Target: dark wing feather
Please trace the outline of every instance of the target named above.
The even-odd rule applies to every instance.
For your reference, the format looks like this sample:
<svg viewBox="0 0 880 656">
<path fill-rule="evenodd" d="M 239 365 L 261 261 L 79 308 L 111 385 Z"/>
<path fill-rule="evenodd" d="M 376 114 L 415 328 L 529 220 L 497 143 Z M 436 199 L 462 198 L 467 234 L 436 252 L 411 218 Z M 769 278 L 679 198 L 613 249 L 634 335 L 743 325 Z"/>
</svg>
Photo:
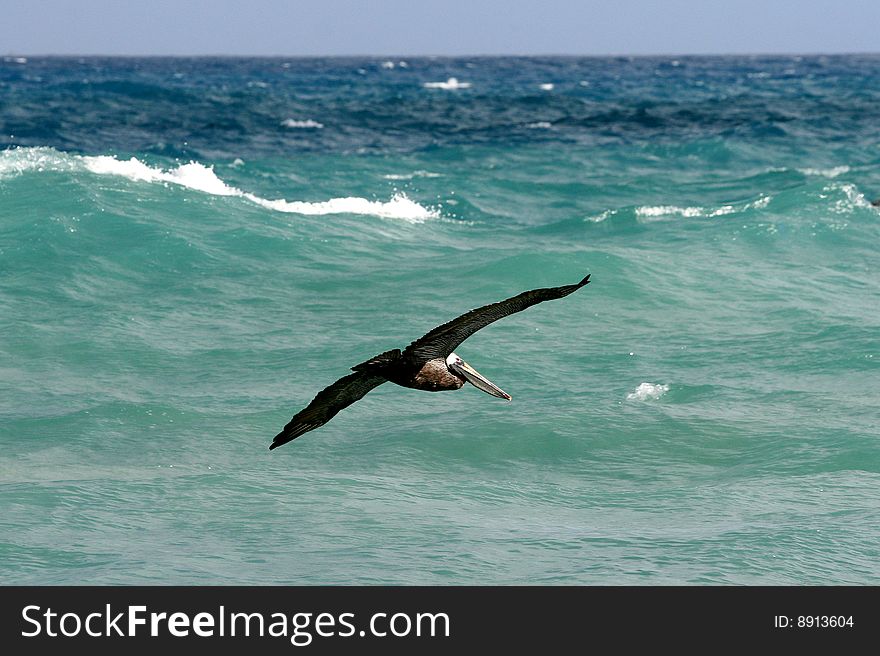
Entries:
<svg viewBox="0 0 880 656">
<path fill-rule="evenodd" d="M 489 324 L 541 302 L 565 297 L 589 283 L 589 274 L 583 280 L 576 284 L 551 288 L 544 288 L 524 292 L 508 299 L 472 310 L 449 322 L 435 328 L 419 339 L 411 343 L 403 353 L 403 357 L 418 361 L 426 361 L 439 357 L 446 357 L 451 353 L 468 337 Z"/>
<path fill-rule="evenodd" d="M 320 392 L 316 396 L 306 408 L 297 413 L 275 438 L 269 448 L 271 450 L 283 445 L 301 435 L 325 424 L 341 410 L 360 399 L 370 391 L 388 379 L 363 371 L 345 376 Z"/>
</svg>

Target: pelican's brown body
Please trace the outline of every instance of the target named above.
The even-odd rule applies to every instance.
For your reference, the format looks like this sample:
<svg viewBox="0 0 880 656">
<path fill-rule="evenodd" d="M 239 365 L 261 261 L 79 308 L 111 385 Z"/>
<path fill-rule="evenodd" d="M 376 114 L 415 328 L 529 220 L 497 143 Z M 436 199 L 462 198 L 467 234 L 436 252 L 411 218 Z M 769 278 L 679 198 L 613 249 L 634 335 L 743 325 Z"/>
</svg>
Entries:
<svg viewBox="0 0 880 656">
<path fill-rule="evenodd" d="M 392 377 L 388 377 L 391 381 L 403 386 L 425 391 L 436 391 L 459 390 L 467 380 L 450 371 L 445 358 L 434 358 L 423 365 L 415 375 L 404 381 L 399 381 Z"/>
<path fill-rule="evenodd" d="M 457 358 L 434 357 L 426 361 L 409 357 L 398 349 L 394 349 L 375 356 L 369 360 L 352 367 L 353 371 L 367 373 L 381 377 L 400 386 L 425 391 L 459 390 L 467 380 L 464 376 L 451 369 L 449 364 Z"/>
<path fill-rule="evenodd" d="M 457 356 L 437 357 L 424 361 L 408 357 L 399 350 L 395 349 L 375 356 L 369 360 L 352 368 L 354 371 L 371 373 L 403 387 L 433 392 L 460 389 L 468 379 L 450 367 L 450 363 L 460 360 Z"/>
</svg>

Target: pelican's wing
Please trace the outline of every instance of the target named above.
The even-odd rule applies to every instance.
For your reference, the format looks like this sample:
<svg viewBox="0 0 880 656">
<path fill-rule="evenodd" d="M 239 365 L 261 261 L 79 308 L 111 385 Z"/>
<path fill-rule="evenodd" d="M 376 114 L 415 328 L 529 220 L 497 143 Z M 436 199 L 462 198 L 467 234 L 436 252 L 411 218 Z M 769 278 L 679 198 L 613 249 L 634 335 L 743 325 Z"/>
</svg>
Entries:
<svg viewBox="0 0 880 656">
<path fill-rule="evenodd" d="M 284 444 L 307 432 L 319 427 L 326 423 L 341 410 L 360 399 L 370 391 L 388 379 L 368 372 L 358 372 L 343 377 L 317 394 L 310 404 L 304 409 L 297 413 L 275 438 L 269 448 L 271 450 Z"/>
<path fill-rule="evenodd" d="M 419 339 L 411 343 L 402 354 L 406 357 L 419 361 L 425 361 L 439 357 L 446 357 L 451 353 L 467 338 L 484 327 L 511 314 L 515 313 L 541 302 L 565 297 L 589 283 L 589 274 L 583 280 L 576 284 L 551 288 L 544 288 L 524 292 L 508 299 L 472 310 L 449 322 L 435 328 Z"/>
</svg>

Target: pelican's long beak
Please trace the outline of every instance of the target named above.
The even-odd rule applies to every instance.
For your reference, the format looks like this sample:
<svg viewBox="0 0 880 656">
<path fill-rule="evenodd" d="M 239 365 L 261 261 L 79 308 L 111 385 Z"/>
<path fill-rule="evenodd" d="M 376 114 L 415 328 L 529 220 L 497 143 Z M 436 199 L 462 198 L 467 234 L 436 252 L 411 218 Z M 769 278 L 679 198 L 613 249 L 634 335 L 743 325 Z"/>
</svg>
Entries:
<svg viewBox="0 0 880 656">
<path fill-rule="evenodd" d="M 512 397 L 482 375 L 464 361 L 460 361 L 449 365 L 462 375 L 469 382 L 479 389 L 495 397 L 511 400 Z"/>
</svg>

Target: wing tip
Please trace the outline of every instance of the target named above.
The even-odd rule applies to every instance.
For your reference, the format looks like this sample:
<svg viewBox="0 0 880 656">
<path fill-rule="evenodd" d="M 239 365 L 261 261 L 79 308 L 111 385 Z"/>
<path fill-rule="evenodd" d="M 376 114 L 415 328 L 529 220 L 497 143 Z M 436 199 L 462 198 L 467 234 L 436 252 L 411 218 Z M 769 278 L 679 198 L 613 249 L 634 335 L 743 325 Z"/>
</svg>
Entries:
<svg viewBox="0 0 880 656">
<path fill-rule="evenodd" d="M 272 442 L 268 447 L 270 451 L 284 445 L 293 440 L 301 434 L 301 432 L 293 431 L 288 431 L 286 428 L 274 437 Z"/>
<path fill-rule="evenodd" d="M 287 440 L 283 441 L 280 439 L 283 435 L 279 435 L 274 438 L 272 443 L 269 445 L 268 449 L 271 451 L 286 443 Z"/>
<path fill-rule="evenodd" d="M 578 287 L 582 287 L 589 283 L 590 281 L 591 274 L 587 274 L 578 285 Z"/>
</svg>

